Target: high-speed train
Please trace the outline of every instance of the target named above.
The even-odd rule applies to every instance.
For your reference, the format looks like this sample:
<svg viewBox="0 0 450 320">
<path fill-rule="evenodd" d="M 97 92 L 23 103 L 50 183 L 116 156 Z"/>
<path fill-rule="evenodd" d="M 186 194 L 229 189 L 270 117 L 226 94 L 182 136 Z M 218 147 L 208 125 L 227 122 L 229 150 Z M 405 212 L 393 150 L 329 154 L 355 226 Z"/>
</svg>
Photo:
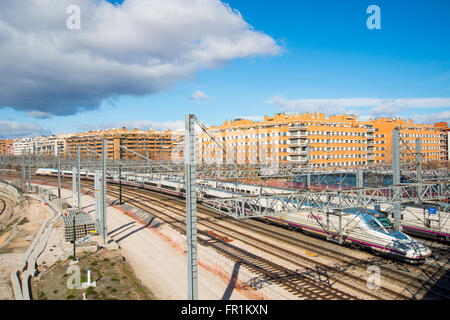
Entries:
<svg viewBox="0 0 450 320">
<path fill-rule="evenodd" d="M 45 168 L 39 168 L 35 171 L 37 175 L 48 176 L 57 176 L 57 169 L 49 168 L 51 169 Z M 80 177 L 85 178 L 94 178 L 94 174 L 95 173 L 84 170 L 80 170 Z M 70 170 L 62 170 L 61 172 L 61 176 L 66 177 L 71 177 L 72 175 L 72 171 Z M 113 177 L 114 176 L 108 175 L 107 176 L 108 179 L 112 179 Z"/>
<path fill-rule="evenodd" d="M 300 211 L 296 213 L 278 217 L 263 217 L 266 221 L 286 226 L 289 228 L 324 237 L 329 237 L 337 240 L 341 235 L 342 243 L 355 248 L 366 248 L 373 252 L 396 258 L 411 263 L 420 263 L 432 254 L 431 250 L 419 242 L 402 232 L 395 231 L 388 217 L 384 214 L 378 211 L 364 208 L 350 208 L 341 211 L 341 215 L 328 214 L 317 211 Z"/>
<path fill-rule="evenodd" d="M 412 263 L 421 263 L 433 252 L 419 242 L 402 232 L 395 231 L 386 213 L 371 209 L 363 208 L 351 208 L 342 210 L 340 215 L 322 213 L 311 207 L 311 211 L 306 209 L 295 213 L 274 217 L 261 217 L 264 221 L 285 226 L 297 230 L 335 240 L 341 238 L 341 244 L 346 244 L 352 247 L 369 249 L 373 252 L 393 257 Z M 268 192 L 281 194 L 292 192 L 291 189 L 255 186 L 248 184 L 238 184 L 231 182 L 221 182 L 205 180 L 197 181 L 199 199 L 206 204 L 213 202 L 215 198 L 229 198 L 233 196 L 247 196 L 258 195 Z M 178 196 L 183 198 L 185 191 L 183 182 L 165 180 L 153 180 L 143 179 L 138 175 L 134 174 L 124 178 L 126 184 Z M 57 171 L 53 169 L 37 169 L 37 175 L 56 175 Z M 92 179 L 93 175 L 87 171 L 83 177 L 87 179 Z M 64 175 L 71 176 L 72 172 L 67 170 Z M 111 183 L 114 177 L 110 175 Z"/>
</svg>

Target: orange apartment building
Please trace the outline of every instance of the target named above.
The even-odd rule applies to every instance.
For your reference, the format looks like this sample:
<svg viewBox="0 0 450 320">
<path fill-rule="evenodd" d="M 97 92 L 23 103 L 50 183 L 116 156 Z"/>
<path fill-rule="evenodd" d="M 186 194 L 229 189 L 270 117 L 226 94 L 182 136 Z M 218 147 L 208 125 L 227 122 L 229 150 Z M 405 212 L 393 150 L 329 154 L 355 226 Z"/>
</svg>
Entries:
<svg viewBox="0 0 450 320">
<path fill-rule="evenodd" d="M 213 133 L 216 141 L 221 144 L 223 148 L 221 148 L 207 135 L 203 133 L 200 137 L 200 142 L 197 151 L 197 159 L 202 163 L 210 164 L 214 163 L 229 164 L 236 162 L 240 164 L 278 162 L 284 162 L 288 161 L 289 153 L 289 129 L 282 120 L 278 119 L 278 115 L 272 118 L 265 117 L 264 122 L 255 123 L 251 120 L 238 119 L 227 121 L 222 125 L 217 127 L 210 127 L 209 131 Z"/>
<path fill-rule="evenodd" d="M 400 129 L 400 151 L 402 161 L 411 162 L 416 160 L 415 152 L 416 148 L 416 139 L 420 137 L 421 143 L 422 160 L 425 162 L 439 162 L 441 158 L 440 155 L 441 151 L 440 136 L 440 130 L 432 125 L 425 125 L 413 124 L 411 120 L 407 121 L 400 119 L 391 119 L 381 118 L 372 121 L 375 131 L 375 163 L 391 163 L 392 159 L 392 131 L 396 128 Z"/>
<path fill-rule="evenodd" d="M 445 122 L 434 123 L 434 127 L 438 128 L 440 132 L 440 147 L 441 155 L 440 153 L 441 158 L 440 161 L 442 162 L 446 162 L 450 160 L 449 154 L 450 144 L 450 138 L 449 140 L 450 134 L 450 129 L 448 128 L 448 124 L 449 123 Z"/>
<path fill-rule="evenodd" d="M 198 155 L 203 163 L 213 162 L 226 163 L 233 163 L 234 158 L 238 164 L 277 163 L 291 162 L 305 164 L 307 160 L 307 146 L 310 145 L 310 158 L 312 167 L 364 165 L 373 160 L 373 129 L 371 125 L 358 122 L 355 116 L 344 115 L 338 116 L 330 116 L 327 120 L 324 114 L 309 114 L 289 115 L 282 113 L 270 117 L 266 116 L 260 123 L 249 120 L 238 119 L 227 122 L 220 126 L 210 128 L 216 139 L 222 143 L 226 154 L 204 133 L 201 137 L 201 147 Z"/>
<path fill-rule="evenodd" d="M 4 156 L 3 155 L 3 151 L 6 150 L 6 155 L 9 155 L 13 153 L 13 140 L 0 140 L 0 157 Z"/>
<path fill-rule="evenodd" d="M 80 148 L 81 157 L 90 158 L 98 158 L 102 151 L 102 139 L 106 140 L 106 150 L 108 159 L 138 159 L 142 160 L 142 158 L 124 149 L 120 152 L 121 148 L 117 145 L 121 145 L 145 157 L 148 151 L 149 158 L 153 160 L 170 160 L 173 146 L 179 136 L 170 131 L 166 131 L 162 132 L 153 130 L 148 131 L 138 130 L 130 130 L 123 128 L 101 131 L 91 131 L 71 136 L 66 140 L 67 145 L 66 149 L 71 157 L 75 157 L 78 144 Z"/>
<path fill-rule="evenodd" d="M 379 119 L 372 121 L 360 121 L 353 115 L 340 115 L 325 117 L 324 113 L 304 114 L 295 114 L 291 115 L 280 113 L 271 117 L 265 116 L 263 121 L 257 122 L 250 120 L 239 119 L 227 121 L 220 126 L 210 127 L 210 131 L 215 135 L 215 139 L 223 145 L 223 150 L 206 134 L 200 135 L 200 145 L 197 156 L 198 160 L 203 163 L 234 163 L 233 158 L 239 164 L 290 163 L 307 164 L 307 148 L 310 147 L 310 162 L 312 167 L 353 167 L 364 166 L 379 163 L 390 163 L 392 148 L 392 129 L 399 127 L 403 142 L 400 143 L 403 161 L 414 160 L 415 156 L 408 152 L 406 145 L 413 150 L 415 149 L 415 138 L 421 138 L 423 160 L 429 162 L 439 161 L 441 152 L 439 129 L 429 125 L 419 125 L 399 119 Z"/>
</svg>

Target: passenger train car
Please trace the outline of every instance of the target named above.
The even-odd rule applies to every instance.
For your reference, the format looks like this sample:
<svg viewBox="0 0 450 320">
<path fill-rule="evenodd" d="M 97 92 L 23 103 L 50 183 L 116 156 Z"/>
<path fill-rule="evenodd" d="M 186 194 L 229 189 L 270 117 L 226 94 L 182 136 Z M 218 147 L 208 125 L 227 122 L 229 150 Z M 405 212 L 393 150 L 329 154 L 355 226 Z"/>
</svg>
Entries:
<svg viewBox="0 0 450 320">
<path fill-rule="evenodd" d="M 412 263 L 420 263 L 431 255 L 431 251 L 419 242 L 402 232 L 394 231 L 387 214 L 376 210 L 363 208 L 350 208 L 342 211 L 341 215 L 322 213 L 316 210 L 304 210 L 291 214 L 275 217 L 262 217 L 264 221 L 280 225 L 333 240 L 341 239 L 341 244 L 346 244 L 358 248 L 369 248 L 372 252 L 394 257 Z M 207 201 L 212 198 L 226 198 L 235 195 L 245 196 L 258 195 L 268 192 L 283 193 L 293 192 L 291 189 L 268 187 L 263 187 L 246 184 L 237 184 L 230 182 L 221 182 L 205 180 L 199 180 L 197 183 L 199 200 Z M 148 180 L 138 174 L 125 175 L 126 184 L 178 196 L 183 198 L 185 191 L 183 182 L 165 180 Z M 53 169 L 37 169 L 37 175 L 56 175 L 57 171 Z M 86 179 L 93 179 L 93 173 L 84 172 L 80 175 Z M 108 179 L 117 184 L 117 177 L 109 176 Z M 72 176 L 72 171 L 63 171 L 64 176 Z"/>
<path fill-rule="evenodd" d="M 432 254 L 431 250 L 426 247 L 419 242 L 402 232 L 395 231 L 388 217 L 384 214 L 374 210 L 362 208 L 350 208 L 342 211 L 340 217 L 341 221 L 339 221 L 339 215 L 322 213 L 317 211 L 312 212 L 302 211 L 280 217 L 265 217 L 264 219 L 269 222 L 287 226 L 289 228 L 324 237 L 328 237 L 337 240 L 340 236 L 343 244 L 347 244 L 355 248 L 365 248 L 369 249 L 373 252 L 396 258 L 411 263 L 421 263 Z"/>
<path fill-rule="evenodd" d="M 428 203 L 416 204 L 412 203 L 403 206 L 401 214 L 402 216 L 402 224 L 403 232 L 425 238 L 437 240 L 443 242 L 450 242 L 450 205 L 447 203 L 441 203 L 437 202 L 433 203 L 429 202 Z M 389 212 L 389 207 L 385 205 L 381 205 L 380 209 Z"/>
</svg>

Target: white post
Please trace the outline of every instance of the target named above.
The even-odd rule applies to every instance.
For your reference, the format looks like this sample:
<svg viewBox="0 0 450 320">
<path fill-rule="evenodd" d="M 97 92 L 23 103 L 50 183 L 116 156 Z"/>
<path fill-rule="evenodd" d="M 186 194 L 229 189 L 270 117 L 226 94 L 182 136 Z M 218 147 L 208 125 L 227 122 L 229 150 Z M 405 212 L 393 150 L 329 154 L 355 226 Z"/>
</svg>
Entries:
<svg viewBox="0 0 450 320">
<path fill-rule="evenodd" d="M 198 300 L 198 287 L 197 242 L 197 228 L 196 203 L 197 199 L 196 190 L 196 178 L 195 155 L 195 132 L 194 128 L 195 124 L 195 115 L 189 114 L 191 115 L 186 115 L 185 148 L 185 177 L 186 199 L 186 237 L 187 247 L 188 269 L 188 300 Z"/>
<path fill-rule="evenodd" d="M 72 170 L 72 179 L 73 185 L 72 183 L 73 194 L 73 198 L 72 207 L 76 206 L 78 202 L 77 197 L 77 191 L 76 174 L 76 167 L 73 167 Z"/>
<path fill-rule="evenodd" d="M 101 198 L 100 189 L 101 191 L 100 178 L 100 173 L 97 171 L 95 171 L 94 178 L 94 185 L 95 205 L 95 214 L 97 230 L 103 235 L 103 229 L 101 226 L 101 207 L 100 209 Z"/>
</svg>

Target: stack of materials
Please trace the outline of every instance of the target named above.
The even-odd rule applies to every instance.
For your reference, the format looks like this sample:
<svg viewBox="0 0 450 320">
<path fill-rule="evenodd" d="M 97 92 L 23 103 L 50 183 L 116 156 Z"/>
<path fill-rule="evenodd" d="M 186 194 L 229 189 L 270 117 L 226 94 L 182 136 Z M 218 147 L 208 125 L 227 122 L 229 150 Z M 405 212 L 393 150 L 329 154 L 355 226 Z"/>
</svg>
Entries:
<svg viewBox="0 0 450 320">
<path fill-rule="evenodd" d="M 91 218 L 90 214 L 86 213 L 82 210 L 77 208 L 72 208 L 67 210 L 63 215 L 64 231 L 64 235 L 65 241 L 69 242 L 73 242 L 73 230 L 74 232 L 73 224 L 73 220 L 75 216 L 75 239 L 78 240 L 83 238 L 96 232 L 95 222 Z"/>
</svg>

